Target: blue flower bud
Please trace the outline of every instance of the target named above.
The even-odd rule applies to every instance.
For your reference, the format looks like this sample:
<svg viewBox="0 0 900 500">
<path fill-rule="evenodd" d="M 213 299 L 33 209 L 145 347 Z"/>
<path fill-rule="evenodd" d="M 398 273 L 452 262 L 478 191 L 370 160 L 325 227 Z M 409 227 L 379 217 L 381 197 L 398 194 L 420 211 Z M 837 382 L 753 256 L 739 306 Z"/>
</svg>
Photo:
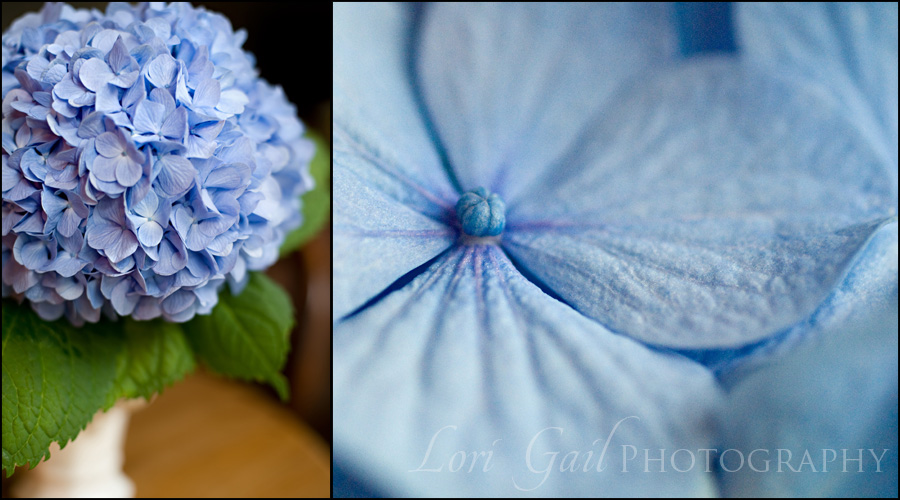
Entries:
<svg viewBox="0 0 900 500">
<path fill-rule="evenodd" d="M 456 205 L 457 216 L 464 232 L 468 235 L 477 237 L 496 236 L 501 234 L 505 226 L 505 204 L 497 194 L 492 194 L 482 187 L 463 193 Z"/>
</svg>

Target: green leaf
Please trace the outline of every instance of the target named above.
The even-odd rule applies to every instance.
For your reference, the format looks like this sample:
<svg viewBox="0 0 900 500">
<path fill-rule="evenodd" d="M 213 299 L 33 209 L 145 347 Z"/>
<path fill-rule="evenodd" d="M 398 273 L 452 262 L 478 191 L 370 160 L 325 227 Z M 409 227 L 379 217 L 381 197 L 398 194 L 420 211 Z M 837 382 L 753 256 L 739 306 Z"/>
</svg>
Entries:
<svg viewBox="0 0 900 500">
<path fill-rule="evenodd" d="M 15 468 L 30 462 L 33 466 L 47 456 L 50 443 L 55 441 L 63 445 L 76 436 L 90 421 L 95 413 L 103 406 L 116 374 L 116 356 L 122 346 L 121 337 L 107 325 L 93 325 L 83 328 L 74 328 L 64 319 L 53 322 L 43 321 L 28 307 L 4 299 L 2 306 L 2 466 L 9 476 Z"/>
<path fill-rule="evenodd" d="M 289 348 L 289 337 L 293 322 L 293 310 L 290 298 L 281 288 L 262 273 L 255 272 L 250 275 L 249 282 L 241 294 L 235 297 L 225 289 L 220 295 L 219 302 L 210 315 L 198 316 L 183 326 L 196 355 L 214 371 L 227 376 L 248 380 L 267 382 L 275 388 L 283 400 L 287 400 L 289 393 L 287 381 L 280 372 L 286 361 Z"/>
<path fill-rule="evenodd" d="M 107 394 L 106 407 L 112 406 L 118 399 L 143 397 L 148 399 L 154 394 L 163 390 L 167 386 L 183 378 L 194 369 L 195 362 L 193 353 L 180 325 L 158 319 L 151 321 L 136 321 L 128 317 L 118 323 L 123 333 L 125 344 L 116 361 L 116 377 L 112 390 Z"/>
<path fill-rule="evenodd" d="M 310 166 L 311 173 L 315 181 L 315 187 L 302 196 L 303 225 L 288 234 L 280 250 L 280 254 L 283 256 L 297 249 L 317 234 L 322 227 L 327 221 L 330 215 L 330 147 L 316 132 L 308 131 L 308 137 L 316 143 L 316 152 Z"/>
</svg>

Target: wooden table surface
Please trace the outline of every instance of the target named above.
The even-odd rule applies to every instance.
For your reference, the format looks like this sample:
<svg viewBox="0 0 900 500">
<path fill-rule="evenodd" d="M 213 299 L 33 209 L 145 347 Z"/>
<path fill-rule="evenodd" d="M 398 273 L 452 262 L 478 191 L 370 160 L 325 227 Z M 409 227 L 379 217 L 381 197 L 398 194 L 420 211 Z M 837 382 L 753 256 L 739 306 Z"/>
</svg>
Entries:
<svg viewBox="0 0 900 500">
<path fill-rule="evenodd" d="M 289 411 L 252 386 L 200 372 L 169 388 L 150 404 L 134 412 L 126 441 L 126 473 L 135 481 L 138 497 L 326 497 L 330 495 L 330 451 L 326 443 Z"/>
</svg>

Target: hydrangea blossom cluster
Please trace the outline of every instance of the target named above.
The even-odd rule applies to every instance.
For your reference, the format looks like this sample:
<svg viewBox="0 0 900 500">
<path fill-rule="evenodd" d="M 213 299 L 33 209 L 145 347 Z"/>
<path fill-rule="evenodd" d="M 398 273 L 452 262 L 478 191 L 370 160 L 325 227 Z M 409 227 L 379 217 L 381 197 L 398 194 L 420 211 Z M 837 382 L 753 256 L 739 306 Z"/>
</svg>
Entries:
<svg viewBox="0 0 900 500">
<path fill-rule="evenodd" d="M 286 232 L 300 225 L 300 195 L 313 186 L 307 169 L 315 146 L 302 137 L 303 126 L 281 90 L 258 77 L 253 56 L 241 49 L 246 33 L 234 30 L 226 17 L 186 4 L 110 4 L 105 14 L 53 3 L 16 21 L 2 38 L 2 296 L 24 297 L 41 317 L 50 321 L 65 315 L 75 324 L 98 321 L 102 312 L 145 320 L 158 317 L 180 322 L 211 311 L 226 280 L 238 291 L 246 281 L 248 270 L 260 270 L 274 263 Z"/>
</svg>

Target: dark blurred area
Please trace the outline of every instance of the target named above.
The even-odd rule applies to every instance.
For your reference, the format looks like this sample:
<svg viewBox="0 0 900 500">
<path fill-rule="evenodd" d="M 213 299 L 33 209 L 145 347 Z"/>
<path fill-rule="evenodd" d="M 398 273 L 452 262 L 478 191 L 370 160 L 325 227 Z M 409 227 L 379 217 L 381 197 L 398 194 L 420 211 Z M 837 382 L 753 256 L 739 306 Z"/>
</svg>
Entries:
<svg viewBox="0 0 900 500">
<path fill-rule="evenodd" d="M 328 31 L 319 29 L 319 24 L 331 22 L 331 11 L 325 3 L 230 2 L 191 2 L 229 17 L 234 29 L 246 29 L 247 38 L 243 48 L 254 54 L 260 75 L 269 82 L 282 87 L 290 101 L 296 105 L 300 117 L 308 127 L 317 131 L 325 138 L 329 138 L 332 54 Z M 266 273 L 287 289 L 292 296 L 297 314 L 297 325 L 292 334 L 292 352 L 284 373 L 292 383 L 291 408 L 327 441 L 331 441 L 330 265 L 330 233 L 326 229 L 297 252 L 282 259 Z M 40 12 L 44 2 L 2 2 L 2 22 L 4 32 L 14 20 L 29 12 Z M 105 10 L 107 2 L 68 2 L 75 8 Z"/>
</svg>

